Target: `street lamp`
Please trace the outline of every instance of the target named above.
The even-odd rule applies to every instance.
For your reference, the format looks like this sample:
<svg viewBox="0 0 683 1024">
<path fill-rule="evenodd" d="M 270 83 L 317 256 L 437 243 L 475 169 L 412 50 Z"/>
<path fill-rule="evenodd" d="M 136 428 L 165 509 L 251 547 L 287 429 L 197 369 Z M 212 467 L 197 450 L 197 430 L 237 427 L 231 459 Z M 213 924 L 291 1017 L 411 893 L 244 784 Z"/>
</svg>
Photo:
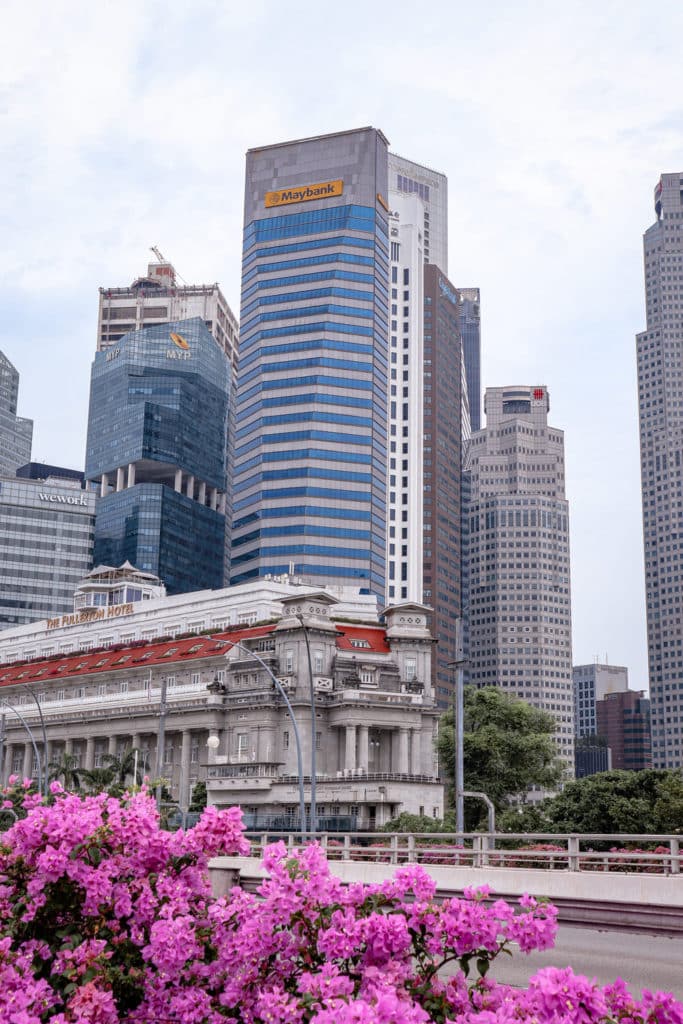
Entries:
<svg viewBox="0 0 683 1024">
<path fill-rule="evenodd" d="M 282 685 L 265 661 L 255 652 L 244 644 L 238 641 L 224 639 L 210 636 L 210 639 L 217 643 L 227 645 L 231 649 L 235 647 L 245 652 L 256 661 L 265 670 L 285 704 L 292 724 L 296 748 L 300 813 L 300 831 L 303 839 L 306 832 L 306 819 L 302 752 L 300 734 L 292 706 Z M 217 735 L 214 744 L 209 742 L 212 737 L 206 743 L 215 750 L 219 742 Z"/>
<path fill-rule="evenodd" d="M 454 720 L 455 788 L 454 795 L 456 819 L 455 830 L 460 836 L 464 831 L 464 684 L 464 667 L 466 663 L 464 656 L 462 629 L 462 618 L 457 618 L 456 623 L 456 651 L 459 657 L 448 665 L 456 668 L 456 684 L 454 694 Z"/>
<path fill-rule="evenodd" d="M 317 727 L 314 686 L 311 654 L 308 630 L 302 617 L 299 613 L 296 617 L 300 623 L 303 630 L 307 653 L 309 681 L 311 728 L 311 788 L 310 811 L 310 831 L 315 836 L 317 829 L 317 808 L 316 785 L 317 776 L 316 753 L 316 735 Z"/>
<path fill-rule="evenodd" d="M 47 795 L 47 765 L 45 765 L 44 785 L 43 782 L 43 772 L 41 766 L 41 760 L 34 734 L 25 719 L 21 712 L 5 699 L 1 699 L 0 704 L 6 707 L 14 713 L 20 721 L 23 727 L 27 733 L 31 742 L 35 756 L 38 770 L 38 787 L 39 791 Z M 4 749 L 0 748 L 0 766 L 4 758 Z M 3 729 L 3 743 L 4 741 L 4 727 Z"/>
</svg>

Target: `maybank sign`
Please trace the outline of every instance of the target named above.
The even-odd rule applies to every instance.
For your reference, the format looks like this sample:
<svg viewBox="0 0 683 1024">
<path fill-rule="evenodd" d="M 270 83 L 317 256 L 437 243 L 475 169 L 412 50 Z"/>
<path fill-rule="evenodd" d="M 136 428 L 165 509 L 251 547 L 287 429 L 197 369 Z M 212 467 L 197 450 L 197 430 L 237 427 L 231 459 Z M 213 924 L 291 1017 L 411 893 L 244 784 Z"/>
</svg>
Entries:
<svg viewBox="0 0 683 1024">
<path fill-rule="evenodd" d="M 343 195 L 343 179 L 336 180 L 303 186 L 295 186 L 276 191 L 266 192 L 265 197 L 265 207 L 269 208 Z"/>
</svg>

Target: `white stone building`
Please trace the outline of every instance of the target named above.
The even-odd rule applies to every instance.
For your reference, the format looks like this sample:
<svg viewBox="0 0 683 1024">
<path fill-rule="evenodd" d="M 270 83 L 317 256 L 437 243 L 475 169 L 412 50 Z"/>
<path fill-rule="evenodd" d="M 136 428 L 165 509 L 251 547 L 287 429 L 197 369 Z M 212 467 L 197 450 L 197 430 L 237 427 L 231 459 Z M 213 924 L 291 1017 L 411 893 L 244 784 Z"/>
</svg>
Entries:
<svg viewBox="0 0 683 1024">
<path fill-rule="evenodd" d="M 275 675 L 289 698 L 301 738 L 307 802 L 310 798 L 311 748 L 315 742 L 318 815 L 323 826 L 375 828 L 403 811 L 443 816 L 443 789 L 439 783 L 434 742 L 438 719 L 431 688 L 430 663 L 433 640 L 426 626 L 427 608 L 407 603 L 385 610 L 383 623 L 349 618 L 349 605 L 337 600 L 330 592 L 266 581 L 235 588 L 218 596 L 199 595 L 205 614 L 188 629 L 161 636 L 161 628 L 183 622 L 179 609 L 164 620 L 177 597 L 126 606 L 119 616 L 92 619 L 92 608 L 78 614 L 78 622 L 42 626 L 32 644 L 33 658 L 7 659 L 19 646 L 4 643 L 0 668 L 0 712 L 6 718 L 2 777 L 37 774 L 38 763 L 20 714 L 33 733 L 40 757 L 44 762 L 39 707 L 47 730 L 48 762 L 56 762 L 68 751 L 84 769 L 102 765 L 104 755 L 135 747 L 148 774 L 167 777 L 174 801 L 186 809 L 194 781 L 206 778 L 210 802 L 222 805 L 241 804 L 252 825 L 279 828 L 297 824 L 299 794 L 295 734 L 284 700 L 273 685 Z M 165 748 L 161 764 L 157 764 L 158 734 L 165 693 Z M 125 630 L 132 639 L 103 643 L 102 630 Z M 55 653 L 39 653 L 48 635 L 55 634 Z M 315 696 L 316 731 L 311 728 L 311 680 Z M 72 650 L 64 650 L 64 636 L 72 633 Z M 187 603 L 198 595 L 181 595 Z"/>
</svg>

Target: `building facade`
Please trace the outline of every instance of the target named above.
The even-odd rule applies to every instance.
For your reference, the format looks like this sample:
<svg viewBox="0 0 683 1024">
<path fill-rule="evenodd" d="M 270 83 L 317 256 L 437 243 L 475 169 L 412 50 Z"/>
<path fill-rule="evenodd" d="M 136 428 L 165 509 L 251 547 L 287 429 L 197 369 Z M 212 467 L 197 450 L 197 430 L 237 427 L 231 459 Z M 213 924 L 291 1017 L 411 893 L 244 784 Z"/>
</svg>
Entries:
<svg viewBox="0 0 683 1024">
<path fill-rule="evenodd" d="M 238 324 L 218 284 L 202 285 L 187 285 L 180 280 L 172 264 L 163 259 L 148 265 L 146 276 L 138 278 L 128 287 L 101 287 L 99 293 L 97 351 L 103 351 L 117 346 L 123 337 L 130 332 L 166 323 L 200 317 L 230 361 L 236 374 L 238 357 Z"/>
<path fill-rule="evenodd" d="M 311 745 L 316 747 L 317 810 L 322 827 L 375 828 L 403 811 L 443 816 L 443 787 L 438 783 L 434 744 L 438 718 L 431 694 L 429 661 L 432 645 L 424 607 L 402 604 L 386 610 L 384 623 L 351 624 L 341 620 L 338 601 L 329 593 L 289 587 L 289 593 L 279 593 L 280 613 L 275 620 L 199 635 L 159 638 L 4 664 L 0 669 L 0 687 L 6 707 L 6 735 L 2 772 L 3 782 L 13 772 L 29 777 L 38 773 L 38 763 L 29 738 L 13 708 L 38 730 L 38 701 L 47 730 L 47 759 L 37 742 L 41 762 L 57 762 L 68 752 L 83 769 L 101 766 L 104 755 L 137 748 L 144 772 L 167 778 L 173 800 L 186 810 L 194 781 L 205 778 L 210 802 L 222 806 L 239 804 L 252 827 L 298 827 L 298 785 L 296 735 L 284 702 L 273 687 L 274 674 L 289 697 L 301 742 L 306 800 L 310 800 Z M 161 705 L 165 704 L 165 744 L 158 760 Z M 263 584 L 250 584 L 231 595 L 243 608 L 247 591 Z M 100 629 L 98 620 L 79 624 L 80 633 Z M 311 681 L 315 700 L 316 730 L 311 729 Z"/>
<path fill-rule="evenodd" d="M 454 663 L 459 657 L 456 639 L 457 620 L 462 616 L 462 460 L 467 418 L 467 403 L 463 388 L 463 360 L 458 318 L 458 292 L 437 266 L 430 264 L 424 266 L 424 391 L 423 478 L 424 526 L 423 600 L 435 610 L 430 619 L 430 628 L 438 640 L 432 663 L 435 695 L 440 707 L 447 707 L 452 697 L 455 672 Z"/>
<path fill-rule="evenodd" d="M 574 694 L 574 721 L 576 738 L 595 736 L 597 729 L 596 702 L 604 699 L 609 693 L 628 691 L 628 671 L 627 667 L 596 663 L 574 666 L 572 671 Z"/>
<path fill-rule="evenodd" d="M 58 477 L 60 472 L 56 467 L 49 467 L 56 472 L 45 480 L 14 477 L 0 477 L 0 630 L 72 611 L 74 592 L 81 579 L 92 568 L 96 498 L 92 491 L 84 490 L 78 480 Z"/>
<path fill-rule="evenodd" d="M 316 584 L 354 584 L 384 599 L 385 585 L 389 269 L 387 141 L 379 130 L 368 128 L 250 150 L 247 154 L 244 224 L 240 353 L 237 400 L 231 580 L 234 584 L 273 574 L 292 573 Z"/>
<path fill-rule="evenodd" d="M 679 768 L 683 766 L 683 631 L 680 624 L 683 607 L 683 420 L 683 172 L 662 174 L 655 191 L 656 222 L 644 233 L 646 329 L 637 336 L 638 389 L 649 674 L 651 700 L 653 765 L 658 768 Z"/>
<path fill-rule="evenodd" d="M 470 423 L 472 431 L 478 431 L 481 426 L 481 337 L 480 292 L 479 288 L 458 288 L 459 299 L 458 312 L 466 378 Z"/>
<path fill-rule="evenodd" d="M 597 732 L 599 737 L 605 740 L 611 754 L 611 768 L 638 771 L 652 767 L 650 700 L 646 698 L 644 692 L 628 690 L 608 693 L 597 704 Z"/>
<path fill-rule="evenodd" d="M 92 371 L 85 476 L 99 491 L 94 553 L 95 563 L 117 566 L 127 561 L 139 569 L 160 576 L 170 593 L 223 587 L 226 575 L 226 496 L 229 407 L 232 399 L 232 370 L 227 355 L 218 347 L 201 319 L 196 318 L 130 332 L 119 340 L 116 346 L 96 353 Z"/>
<path fill-rule="evenodd" d="M 0 476 L 13 476 L 18 468 L 30 461 L 33 433 L 33 420 L 17 416 L 19 373 L 5 355 L 0 351 Z"/>
<path fill-rule="evenodd" d="M 422 234 L 422 258 L 425 263 L 433 263 L 439 266 L 444 274 L 448 274 L 448 185 L 447 178 L 444 174 L 393 153 L 389 153 L 388 172 L 388 187 L 392 212 L 396 207 L 396 201 L 401 197 L 419 200 L 420 219 L 416 223 Z"/>
<path fill-rule="evenodd" d="M 470 491 L 468 527 L 470 626 L 470 681 L 478 686 L 496 685 L 555 716 L 558 749 L 570 772 L 574 772 L 574 716 L 572 674 L 570 568 L 568 504 L 565 498 L 564 433 L 548 424 L 549 398 L 545 386 L 489 388 L 485 394 L 486 427 L 472 435 L 469 451 Z"/>
</svg>

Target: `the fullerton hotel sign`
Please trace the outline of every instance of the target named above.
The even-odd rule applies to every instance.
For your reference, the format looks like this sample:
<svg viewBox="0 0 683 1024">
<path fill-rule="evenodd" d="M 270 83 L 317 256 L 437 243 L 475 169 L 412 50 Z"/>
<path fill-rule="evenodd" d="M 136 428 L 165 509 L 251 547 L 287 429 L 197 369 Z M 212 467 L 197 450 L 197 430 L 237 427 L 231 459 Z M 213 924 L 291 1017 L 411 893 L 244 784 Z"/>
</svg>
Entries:
<svg viewBox="0 0 683 1024">
<path fill-rule="evenodd" d="M 88 608 L 75 613 L 67 614 L 47 620 L 47 630 L 68 626 L 78 625 L 104 619 L 116 618 L 132 614 L 135 610 L 133 602 L 119 605 L 113 605 L 106 608 Z"/>
</svg>

